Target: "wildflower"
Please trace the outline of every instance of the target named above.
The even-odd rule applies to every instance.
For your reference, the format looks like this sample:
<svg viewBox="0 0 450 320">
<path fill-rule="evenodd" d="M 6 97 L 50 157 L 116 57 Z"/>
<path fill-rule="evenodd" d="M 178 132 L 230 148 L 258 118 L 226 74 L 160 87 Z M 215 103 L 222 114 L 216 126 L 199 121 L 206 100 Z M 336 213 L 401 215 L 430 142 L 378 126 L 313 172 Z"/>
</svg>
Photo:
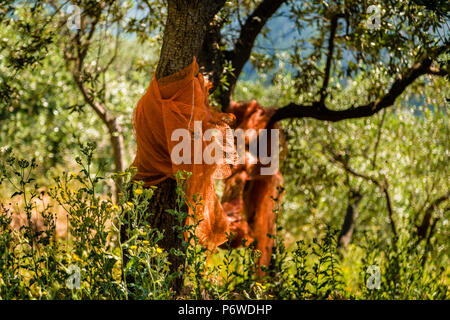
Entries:
<svg viewBox="0 0 450 320">
<path fill-rule="evenodd" d="M 266 290 L 266 286 L 261 284 L 262 283 L 256 282 L 255 281 L 255 285 L 259 287 L 264 290 Z"/>
<path fill-rule="evenodd" d="M 75 253 L 74 252 L 72 256 L 75 261 L 82 262 L 82 259 Z"/>
<path fill-rule="evenodd" d="M 134 205 L 133 203 L 128 201 L 127 204 L 128 205 L 131 207 L 135 206 Z"/>
<path fill-rule="evenodd" d="M 131 247 L 130 245 L 130 250 L 136 250 L 137 248 L 137 246 L 136 245 L 132 245 Z"/>
<path fill-rule="evenodd" d="M 120 208 L 116 205 L 113 205 L 113 209 L 118 209 Z"/>
<path fill-rule="evenodd" d="M 162 249 L 158 247 L 157 249 L 156 247 L 156 251 L 158 254 L 162 254 L 163 252 L 163 250 Z"/>
<path fill-rule="evenodd" d="M 73 177 L 77 177 L 77 174 L 73 172 L 70 172 L 71 176 Z"/>
<path fill-rule="evenodd" d="M 141 242 L 145 243 L 143 244 L 149 245 L 149 241 L 145 240 Z"/>
<path fill-rule="evenodd" d="M 141 195 L 143 193 L 143 189 L 139 188 L 140 189 L 136 189 L 134 192 L 138 195 Z"/>
</svg>

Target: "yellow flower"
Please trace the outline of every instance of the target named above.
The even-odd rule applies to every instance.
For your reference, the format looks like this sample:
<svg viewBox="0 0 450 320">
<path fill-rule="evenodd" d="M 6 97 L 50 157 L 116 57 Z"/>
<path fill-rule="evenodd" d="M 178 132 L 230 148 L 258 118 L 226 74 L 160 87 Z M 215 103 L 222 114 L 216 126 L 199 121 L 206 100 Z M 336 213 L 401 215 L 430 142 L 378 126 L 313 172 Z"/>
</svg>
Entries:
<svg viewBox="0 0 450 320">
<path fill-rule="evenodd" d="M 73 177 L 77 177 L 77 174 L 73 172 L 70 172 L 71 176 Z"/>
<path fill-rule="evenodd" d="M 119 209 L 119 206 L 115 205 L 113 205 L 114 210 L 115 209 Z"/>
<path fill-rule="evenodd" d="M 156 251 L 157 253 L 162 254 L 163 252 L 164 251 L 160 248 L 157 248 Z"/>
<path fill-rule="evenodd" d="M 127 202 L 127 204 L 131 207 L 133 207 L 135 205 L 131 202 Z"/>
<path fill-rule="evenodd" d="M 145 240 L 141 242 L 145 243 L 143 244 L 149 245 L 149 241 Z"/>
<path fill-rule="evenodd" d="M 75 261 L 82 262 L 82 259 L 75 253 L 74 252 L 72 256 Z"/>
<path fill-rule="evenodd" d="M 259 287 L 263 290 L 266 290 L 266 286 L 261 284 L 262 283 L 256 282 L 255 281 L 255 285 Z"/>
<path fill-rule="evenodd" d="M 139 189 L 141 188 L 137 189 L 134 191 L 134 192 L 139 195 L 141 195 L 143 193 L 143 189 Z"/>
<path fill-rule="evenodd" d="M 136 250 L 137 248 L 137 246 L 136 245 L 132 245 L 131 247 L 130 245 L 130 250 Z"/>
</svg>

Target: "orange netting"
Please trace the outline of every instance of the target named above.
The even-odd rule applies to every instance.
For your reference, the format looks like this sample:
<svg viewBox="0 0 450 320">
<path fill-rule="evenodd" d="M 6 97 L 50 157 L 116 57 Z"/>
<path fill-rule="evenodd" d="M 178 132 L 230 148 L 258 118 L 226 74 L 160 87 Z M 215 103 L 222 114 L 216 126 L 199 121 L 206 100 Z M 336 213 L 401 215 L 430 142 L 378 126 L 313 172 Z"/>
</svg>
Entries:
<svg viewBox="0 0 450 320">
<path fill-rule="evenodd" d="M 280 187 L 283 183 L 283 178 L 278 169 L 273 175 L 261 175 L 261 163 L 251 164 L 248 158 L 252 157 L 248 147 L 249 139 L 246 139 L 246 159 L 245 164 L 235 165 L 232 169 L 232 175 L 225 180 L 224 192 L 222 198 L 222 205 L 230 222 L 230 231 L 235 234 L 232 244 L 233 248 L 241 245 L 243 239 L 247 239 L 247 245 L 256 240 L 256 248 L 260 250 L 262 255 L 258 264 L 267 266 L 270 262 L 274 241 L 267 234 L 275 235 L 275 214 L 276 200 L 280 201 Z M 237 118 L 236 127 L 244 130 L 253 129 L 257 130 L 266 128 L 271 116 L 276 109 L 264 108 L 254 100 L 248 103 L 242 103 L 232 102 L 227 111 L 233 113 Z M 270 144 L 269 138 L 266 144 Z"/>
<path fill-rule="evenodd" d="M 171 139 L 173 131 L 181 128 L 189 130 L 191 142 L 191 161 L 195 156 L 195 143 L 201 143 L 202 151 L 207 143 L 200 138 L 207 129 L 215 128 L 220 131 L 224 138 L 226 129 L 237 119 L 236 128 L 260 130 L 265 128 L 274 110 L 261 107 L 255 100 L 248 103 L 231 103 L 227 114 L 216 112 L 210 107 L 208 100 L 209 85 L 199 72 L 198 66 L 195 60 L 190 66 L 173 75 L 157 80 L 153 78 L 147 91 L 140 100 L 135 110 L 134 125 L 137 143 L 137 152 L 133 165 L 139 170 L 134 180 L 142 180 L 146 186 L 155 185 L 168 178 L 172 178 L 180 169 L 193 173 L 187 182 L 186 196 L 191 204 L 193 195 L 198 194 L 202 197 L 202 206 L 197 206 L 195 214 L 198 220 L 202 220 L 196 231 L 201 243 L 209 249 L 213 249 L 226 241 L 226 233 L 230 231 L 236 234 L 232 246 L 239 246 L 243 237 L 250 242 L 257 240 L 257 247 L 262 253 L 260 264 L 268 265 L 274 241 L 266 235 L 275 233 L 274 199 L 279 197 L 277 186 L 282 185 L 282 177 L 278 169 L 274 175 L 260 175 L 261 163 L 249 164 L 248 157 L 255 157 L 248 152 L 248 136 L 246 140 L 245 164 L 236 164 L 232 167 L 225 163 L 204 164 L 206 163 L 176 164 L 171 157 L 172 151 L 179 142 Z M 214 179 L 226 179 L 222 203 L 218 199 L 215 192 Z M 194 132 L 194 124 L 197 120 L 202 122 L 201 132 Z"/>
<path fill-rule="evenodd" d="M 196 206 L 195 215 L 198 221 L 202 220 L 197 228 L 196 233 L 201 243 L 208 248 L 212 249 L 226 241 L 226 233 L 229 229 L 229 223 L 215 192 L 214 179 L 225 178 L 231 174 L 230 166 L 225 163 L 215 163 L 211 164 L 195 163 L 194 145 L 200 143 L 203 151 L 207 144 L 202 138 L 202 134 L 208 129 L 215 128 L 223 133 L 234 119 L 233 115 L 216 112 L 210 107 L 208 100 L 208 91 L 210 86 L 199 72 L 199 68 L 194 57 L 194 62 L 189 66 L 175 74 L 159 79 L 153 78 L 147 91 L 137 104 L 134 116 L 134 127 L 137 143 L 137 150 L 136 157 L 132 165 L 137 167 L 138 172 L 134 179 L 144 181 L 145 186 L 155 185 L 168 178 L 173 178 L 180 169 L 193 173 L 187 182 L 186 196 L 192 206 L 194 194 L 200 194 L 202 201 L 202 206 Z M 183 163 L 177 164 L 171 160 L 172 151 L 179 141 L 172 141 L 172 133 L 178 129 L 186 129 L 190 132 L 191 146 L 191 159 L 190 164 Z M 195 121 L 201 121 L 202 127 L 200 132 L 194 132 L 194 125 Z"/>
</svg>

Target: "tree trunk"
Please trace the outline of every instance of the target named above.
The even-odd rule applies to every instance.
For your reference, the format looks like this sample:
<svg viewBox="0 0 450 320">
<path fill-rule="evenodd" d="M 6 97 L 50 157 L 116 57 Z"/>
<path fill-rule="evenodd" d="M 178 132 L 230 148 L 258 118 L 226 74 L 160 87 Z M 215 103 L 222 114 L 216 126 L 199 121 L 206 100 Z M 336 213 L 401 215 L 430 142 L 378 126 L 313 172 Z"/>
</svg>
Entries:
<svg viewBox="0 0 450 320">
<path fill-rule="evenodd" d="M 164 31 L 162 49 L 161 47 L 160 58 L 156 73 L 156 78 L 159 79 L 173 74 L 190 65 L 193 61 L 194 56 L 198 57 L 205 36 L 206 26 L 225 2 L 224 0 L 215 1 L 205 0 L 168 0 L 168 15 Z M 160 246 L 168 251 L 172 248 L 180 250 L 184 250 L 181 239 L 173 228 L 178 225 L 177 218 L 167 212 L 168 209 L 175 209 L 177 196 L 176 193 L 176 181 L 172 179 L 168 179 L 158 184 L 149 205 L 149 209 L 151 213 L 150 223 L 152 227 L 156 228 L 164 234 L 164 239 L 160 241 Z M 168 259 L 171 263 L 170 268 L 171 272 L 179 271 L 184 265 L 184 258 L 171 254 Z M 172 288 L 177 294 L 181 291 L 183 284 L 183 276 L 175 278 L 172 284 Z"/>
<path fill-rule="evenodd" d="M 355 227 L 358 214 L 358 209 L 360 202 L 362 198 L 362 195 L 358 193 L 353 193 L 350 198 L 341 232 L 338 239 L 338 248 L 344 248 L 350 243 Z"/>
</svg>

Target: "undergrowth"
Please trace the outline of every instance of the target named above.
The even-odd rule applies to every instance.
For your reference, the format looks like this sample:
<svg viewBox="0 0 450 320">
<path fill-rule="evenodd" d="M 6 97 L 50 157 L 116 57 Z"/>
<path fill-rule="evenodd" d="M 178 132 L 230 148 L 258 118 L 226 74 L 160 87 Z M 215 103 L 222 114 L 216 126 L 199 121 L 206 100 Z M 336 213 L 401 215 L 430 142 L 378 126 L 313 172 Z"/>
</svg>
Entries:
<svg viewBox="0 0 450 320">
<path fill-rule="evenodd" d="M 168 253 L 157 245 L 164 235 L 148 223 L 148 206 L 155 188 L 143 188 L 142 184 L 130 181 L 135 172 L 131 169 L 113 176 L 122 181 L 124 190 L 131 188 L 134 197 L 121 193 L 116 203 L 99 191 L 108 178 L 91 171 L 95 145 L 89 144 L 81 148 L 82 157 L 76 158 L 79 172 L 66 172 L 53 179 L 54 185 L 46 189 L 34 184 L 33 172 L 37 165 L 34 160 L 15 159 L 10 149 L 4 153 L 0 166 L 1 171 L 0 182 L 15 190 L 9 200 L 19 203 L 27 221 L 19 229 L 11 228 L 12 216 L 11 207 L 2 203 L 0 213 L 0 299 L 244 299 L 448 299 L 448 287 L 444 281 L 447 271 L 415 248 L 407 232 L 388 243 L 366 234 L 365 241 L 354 245 L 346 252 L 337 251 L 337 231 L 328 225 L 323 236 L 310 242 L 299 240 L 291 248 L 286 248 L 283 239 L 283 229 L 280 224 L 275 235 L 267 235 L 275 239 L 271 265 L 263 268 L 266 276 L 257 276 L 257 264 L 261 253 L 251 244 L 246 243 L 239 249 L 226 248 L 212 253 L 201 247 L 195 234 L 195 227 L 199 222 L 192 216 L 194 223 L 190 225 L 182 224 L 190 214 L 183 209 L 184 197 L 184 183 L 189 177 L 181 172 L 179 176 L 177 208 L 166 213 L 178 216 L 180 224 L 176 231 L 180 237 L 189 236 L 184 240 L 185 251 L 172 252 L 185 257 L 185 266 L 174 274 L 170 273 Z M 173 292 L 169 283 L 177 276 L 183 276 L 185 285 L 180 295 Z M 66 237 L 57 237 L 56 227 L 58 222 L 67 224 L 68 231 Z M 125 242 L 120 240 L 120 229 L 125 224 L 129 236 Z M 65 212 L 64 222 L 54 213 L 57 207 Z M 40 226 L 36 226 L 36 216 L 42 221 Z M 195 213 L 196 205 L 191 209 Z M 125 279 L 134 279 L 131 283 Z"/>
</svg>

